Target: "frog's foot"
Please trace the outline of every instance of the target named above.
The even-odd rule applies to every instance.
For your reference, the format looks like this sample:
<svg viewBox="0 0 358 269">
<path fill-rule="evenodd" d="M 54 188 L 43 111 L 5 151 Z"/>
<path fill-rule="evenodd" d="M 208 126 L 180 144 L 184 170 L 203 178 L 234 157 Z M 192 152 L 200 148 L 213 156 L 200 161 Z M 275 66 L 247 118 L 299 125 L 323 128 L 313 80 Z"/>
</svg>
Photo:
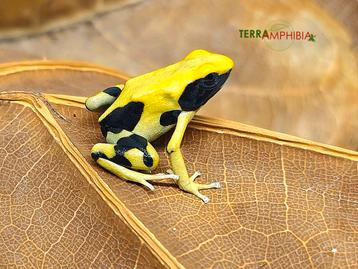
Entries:
<svg viewBox="0 0 358 269">
<path fill-rule="evenodd" d="M 117 164 L 111 161 L 104 158 L 98 157 L 100 158 L 95 158 L 96 162 L 104 168 L 111 172 L 119 177 L 129 181 L 135 182 L 143 185 L 149 189 L 150 190 L 154 190 L 154 186 L 147 181 L 150 181 L 155 182 L 160 181 L 164 179 L 171 179 L 178 180 L 179 176 L 178 176 L 174 174 L 166 174 L 162 173 L 156 174 L 149 174 L 143 173 L 129 169 L 123 166 Z"/>
<path fill-rule="evenodd" d="M 179 180 L 178 183 L 179 187 L 183 190 L 189 193 L 193 194 L 199 198 L 205 203 L 209 203 L 209 198 L 206 196 L 200 193 L 199 190 L 210 189 L 217 189 L 221 187 L 220 183 L 218 182 L 213 182 L 209 184 L 202 184 L 194 182 L 194 181 L 197 177 L 201 175 L 200 172 L 195 172 L 188 180 L 184 181 L 184 182 Z"/>
</svg>

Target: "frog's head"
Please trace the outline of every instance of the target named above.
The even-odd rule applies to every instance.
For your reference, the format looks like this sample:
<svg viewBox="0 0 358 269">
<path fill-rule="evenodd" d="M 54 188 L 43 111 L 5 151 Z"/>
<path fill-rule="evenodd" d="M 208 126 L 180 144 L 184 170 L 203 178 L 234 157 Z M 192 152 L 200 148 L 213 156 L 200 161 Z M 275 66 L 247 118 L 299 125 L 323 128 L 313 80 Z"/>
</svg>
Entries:
<svg viewBox="0 0 358 269">
<path fill-rule="evenodd" d="M 232 60 L 228 57 L 220 54 L 216 54 L 203 50 L 194 50 L 185 57 L 183 61 L 191 73 L 190 80 L 179 99 L 179 104 L 184 111 L 190 111 L 197 110 L 219 91 L 229 76 L 234 64 Z"/>
</svg>

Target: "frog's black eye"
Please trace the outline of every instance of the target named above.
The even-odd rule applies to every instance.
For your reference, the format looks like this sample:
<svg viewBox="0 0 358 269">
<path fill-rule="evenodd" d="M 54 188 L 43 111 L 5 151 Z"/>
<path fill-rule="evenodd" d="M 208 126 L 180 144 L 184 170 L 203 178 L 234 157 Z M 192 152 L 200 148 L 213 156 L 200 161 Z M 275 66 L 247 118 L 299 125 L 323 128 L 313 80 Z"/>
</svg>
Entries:
<svg viewBox="0 0 358 269">
<path fill-rule="evenodd" d="M 218 76 L 220 76 L 216 73 L 211 73 L 207 75 L 203 80 L 204 85 L 208 87 L 211 87 L 215 85 L 218 81 Z"/>
<path fill-rule="evenodd" d="M 208 74 L 205 78 L 205 80 L 209 80 L 207 81 L 213 80 L 217 77 L 217 73 L 212 73 Z"/>
</svg>

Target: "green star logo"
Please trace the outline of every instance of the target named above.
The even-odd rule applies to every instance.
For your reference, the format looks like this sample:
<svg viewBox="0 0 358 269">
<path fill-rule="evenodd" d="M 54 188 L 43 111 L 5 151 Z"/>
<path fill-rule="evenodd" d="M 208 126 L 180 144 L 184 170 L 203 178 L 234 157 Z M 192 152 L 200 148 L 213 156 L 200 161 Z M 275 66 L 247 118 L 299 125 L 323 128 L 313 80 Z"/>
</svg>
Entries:
<svg viewBox="0 0 358 269">
<path fill-rule="evenodd" d="M 311 34 L 308 41 L 310 41 L 315 42 L 316 40 L 315 41 L 316 36 L 312 34 Z"/>
</svg>

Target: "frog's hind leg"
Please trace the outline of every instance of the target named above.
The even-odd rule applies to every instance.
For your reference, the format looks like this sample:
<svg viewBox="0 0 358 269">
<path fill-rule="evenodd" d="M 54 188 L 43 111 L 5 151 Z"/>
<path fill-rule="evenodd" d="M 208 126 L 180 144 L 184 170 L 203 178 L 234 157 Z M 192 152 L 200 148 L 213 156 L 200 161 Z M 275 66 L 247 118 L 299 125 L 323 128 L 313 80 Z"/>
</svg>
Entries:
<svg viewBox="0 0 358 269">
<path fill-rule="evenodd" d="M 147 181 L 158 181 L 169 178 L 177 180 L 179 177 L 173 174 L 156 174 L 154 175 L 150 174 L 146 174 L 131 170 L 123 166 L 117 164 L 107 159 L 102 158 L 98 158 L 100 159 L 97 159 L 97 163 L 107 170 L 119 177 L 127 180 L 141 184 L 145 186 L 149 189 L 154 191 L 154 186 Z"/>
<path fill-rule="evenodd" d="M 159 181 L 165 179 L 172 179 L 177 180 L 179 177 L 173 174 L 147 174 L 133 170 L 131 169 L 151 172 L 157 167 L 159 162 L 159 158 L 158 154 L 152 145 L 143 137 L 131 133 L 129 136 L 121 137 L 115 144 L 105 143 L 101 143 L 94 145 L 91 152 L 92 158 L 101 166 L 112 173 L 124 179 L 142 184 L 152 190 L 155 188 L 147 181 Z"/>
<path fill-rule="evenodd" d="M 124 85 L 120 84 L 113 87 L 110 87 L 98 93 L 97 94 L 86 99 L 85 105 L 88 110 L 93 111 L 103 110 L 111 105 L 117 98 L 120 94 L 124 87 Z"/>
</svg>

